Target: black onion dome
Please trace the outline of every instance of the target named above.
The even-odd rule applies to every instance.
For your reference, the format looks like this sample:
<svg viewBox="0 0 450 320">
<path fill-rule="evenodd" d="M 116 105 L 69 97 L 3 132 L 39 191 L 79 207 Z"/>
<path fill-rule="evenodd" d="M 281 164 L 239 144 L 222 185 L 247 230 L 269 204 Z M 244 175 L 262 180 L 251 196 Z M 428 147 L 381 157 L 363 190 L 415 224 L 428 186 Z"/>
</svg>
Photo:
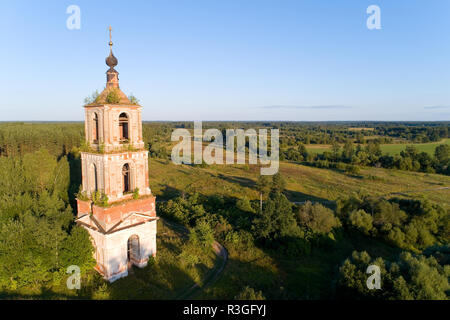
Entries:
<svg viewBox="0 0 450 320">
<path fill-rule="evenodd" d="M 109 56 L 106 59 L 106 63 L 109 67 L 113 68 L 113 67 L 117 66 L 118 62 L 117 58 L 113 55 L 112 51 L 111 51 Z"/>
</svg>

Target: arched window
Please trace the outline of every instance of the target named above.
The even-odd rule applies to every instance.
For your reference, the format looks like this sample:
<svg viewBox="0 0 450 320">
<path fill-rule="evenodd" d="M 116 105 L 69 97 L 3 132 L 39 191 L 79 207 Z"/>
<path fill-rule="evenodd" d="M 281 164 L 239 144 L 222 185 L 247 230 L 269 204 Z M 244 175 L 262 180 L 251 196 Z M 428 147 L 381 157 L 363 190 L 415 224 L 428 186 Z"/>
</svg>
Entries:
<svg viewBox="0 0 450 320">
<path fill-rule="evenodd" d="M 92 130 L 93 136 L 93 143 L 98 143 L 98 118 L 97 113 L 94 113 L 93 122 L 93 126 Z"/>
<path fill-rule="evenodd" d="M 129 139 L 129 126 L 128 117 L 126 113 L 121 113 L 119 117 L 119 128 L 120 142 L 127 142 Z"/>
<path fill-rule="evenodd" d="M 90 183 L 90 187 L 89 189 L 93 192 L 98 191 L 98 187 L 97 168 L 95 164 L 93 162 L 91 165 L 90 178 L 91 182 Z"/>
<path fill-rule="evenodd" d="M 133 235 L 128 239 L 127 248 L 127 258 L 129 262 L 138 262 L 140 259 L 140 243 L 139 238 L 137 235 Z"/>
<path fill-rule="evenodd" d="M 97 191 L 98 191 L 98 177 L 97 168 L 95 164 L 93 164 L 94 178 L 94 190 Z"/>
<path fill-rule="evenodd" d="M 122 169 L 123 179 L 123 193 L 130 192 L 131 190 L 131 179 L 130 168 L 129 164 L 125 164 Z"/>
</svg>

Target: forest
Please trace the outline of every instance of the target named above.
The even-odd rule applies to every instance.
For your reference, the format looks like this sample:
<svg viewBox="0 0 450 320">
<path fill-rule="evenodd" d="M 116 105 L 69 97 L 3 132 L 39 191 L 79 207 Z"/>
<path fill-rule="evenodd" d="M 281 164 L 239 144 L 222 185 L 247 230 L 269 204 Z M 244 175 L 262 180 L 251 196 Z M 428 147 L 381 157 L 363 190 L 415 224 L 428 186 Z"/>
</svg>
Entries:
<svg viewBox="0 0 450 320">
<path fill-rule="evenodd" d="M 93 249 L 87 232 L 73 223 L 76 213 L 75 198 L 81 183 L 80 151 L 84 140 L 84 126 L 82 122 L 34 123 L 0 123 L 0 293 L 2 298 L 172 299 L 182 295 L 184 288 L 196 283 L 201 287 L 192 297 L 204 299 L 448 299 L 450 295 L 450 219 L 449 210 L 450 164 L 449 123 L 391 122 L 323 122 L 313 123 L 291 122 L 204 122 L 202 127 L 223 130 L 230 128 L 280 128 L 280 172 L 273 176 L 260 176 L 257 165 L 189 165 L 175 166 L 170 161 L 171 146 L 170 135 L 174 128 L 193 129 L 193 122 L 143 122 L 144 143 L 149 152 L 150 186 L 157 197 L 157 214 L 163 218 L 158 227 L 159 254 L 149 266 L 111 284 L 104 282 L 94 271 Z M 209 248 L 214 241 L 220 242 L 229 252 L 226 267 L 217 280 L 206 285 L 209 272 L 219 263 Z M 76 291 L 65 289 L 68 265 L 79 265 L 83 275 L 83 289 Z M 366 285 L 366 268 L 373 264 L 379 265 L 382 275 L 382 290 L 369 290 Z M 395 155 L 383 152 L 385 145 L 400 147 Z M 431 150 L 421 151 L 422 145 L 432 145 Z M 315 153 L 316 146 L 327 147 Z"/>
</svg>

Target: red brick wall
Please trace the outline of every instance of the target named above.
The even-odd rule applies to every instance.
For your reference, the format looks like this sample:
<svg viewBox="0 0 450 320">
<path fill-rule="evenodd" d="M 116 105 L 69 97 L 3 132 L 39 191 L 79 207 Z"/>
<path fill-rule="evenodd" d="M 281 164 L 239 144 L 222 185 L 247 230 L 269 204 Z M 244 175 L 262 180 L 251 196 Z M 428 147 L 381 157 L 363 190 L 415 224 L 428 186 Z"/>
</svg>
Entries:
<svg viewBox="0 0 450 320">
<path fill-rule="evenodd" d="M 82 215 L 89 214 L 91 210 L 91 206 L 90 201 L 85 201 L 78 199 L 77 200 L 77 217 L 84 216 Z"/>
<path fill-rule="evenodd" d="M 156 217 L 155 202 L 155 197 L 152 196 L 139 199 L 126 201 L 122 203 L 113 205 L 110 207 L 101 207 L 94 205 L 93 208 L 93 213 L 98 220 L 102 221 L 106 221 L 108 215 L 111 221 L 119 221 L 122 217 L 122 216 L 131 212 L 139 212 L 147 214 L 153 217 Z"/>
</svg>

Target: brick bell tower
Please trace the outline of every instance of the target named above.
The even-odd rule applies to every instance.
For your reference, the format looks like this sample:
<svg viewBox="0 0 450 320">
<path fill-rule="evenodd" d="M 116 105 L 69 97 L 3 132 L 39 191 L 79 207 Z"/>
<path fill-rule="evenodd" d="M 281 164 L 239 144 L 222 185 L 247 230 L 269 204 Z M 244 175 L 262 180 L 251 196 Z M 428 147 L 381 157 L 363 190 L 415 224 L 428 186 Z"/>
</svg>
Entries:
<svg viewBox="0 0 450 320">
<path fill-rule="evenodd" d="M 149 187 L 148 164 L 148 151 L 144 149 L 142 134 L 141 106 L 129 100 L 119 87 L 118 72 L 113 68 L 119 63 L 112 51 L 111 30 L 110 26 L 110 55 L 105 59 L 108 66 L 106 87 L 94 102 L 85 105 L 85 133 L 87 145 L 81 153 L 82 177 L 82 188 L 77 198 L 77 223 L 87 229 L 90 234 L 95 249 L 96 269 L 106 279 L 112 281 L 128 275 L 128 270 L 133 265 L 145 267 L 150 256 L 156 256 L 157 219 L 155 208 L 155 199 Z"/>
</svg>

